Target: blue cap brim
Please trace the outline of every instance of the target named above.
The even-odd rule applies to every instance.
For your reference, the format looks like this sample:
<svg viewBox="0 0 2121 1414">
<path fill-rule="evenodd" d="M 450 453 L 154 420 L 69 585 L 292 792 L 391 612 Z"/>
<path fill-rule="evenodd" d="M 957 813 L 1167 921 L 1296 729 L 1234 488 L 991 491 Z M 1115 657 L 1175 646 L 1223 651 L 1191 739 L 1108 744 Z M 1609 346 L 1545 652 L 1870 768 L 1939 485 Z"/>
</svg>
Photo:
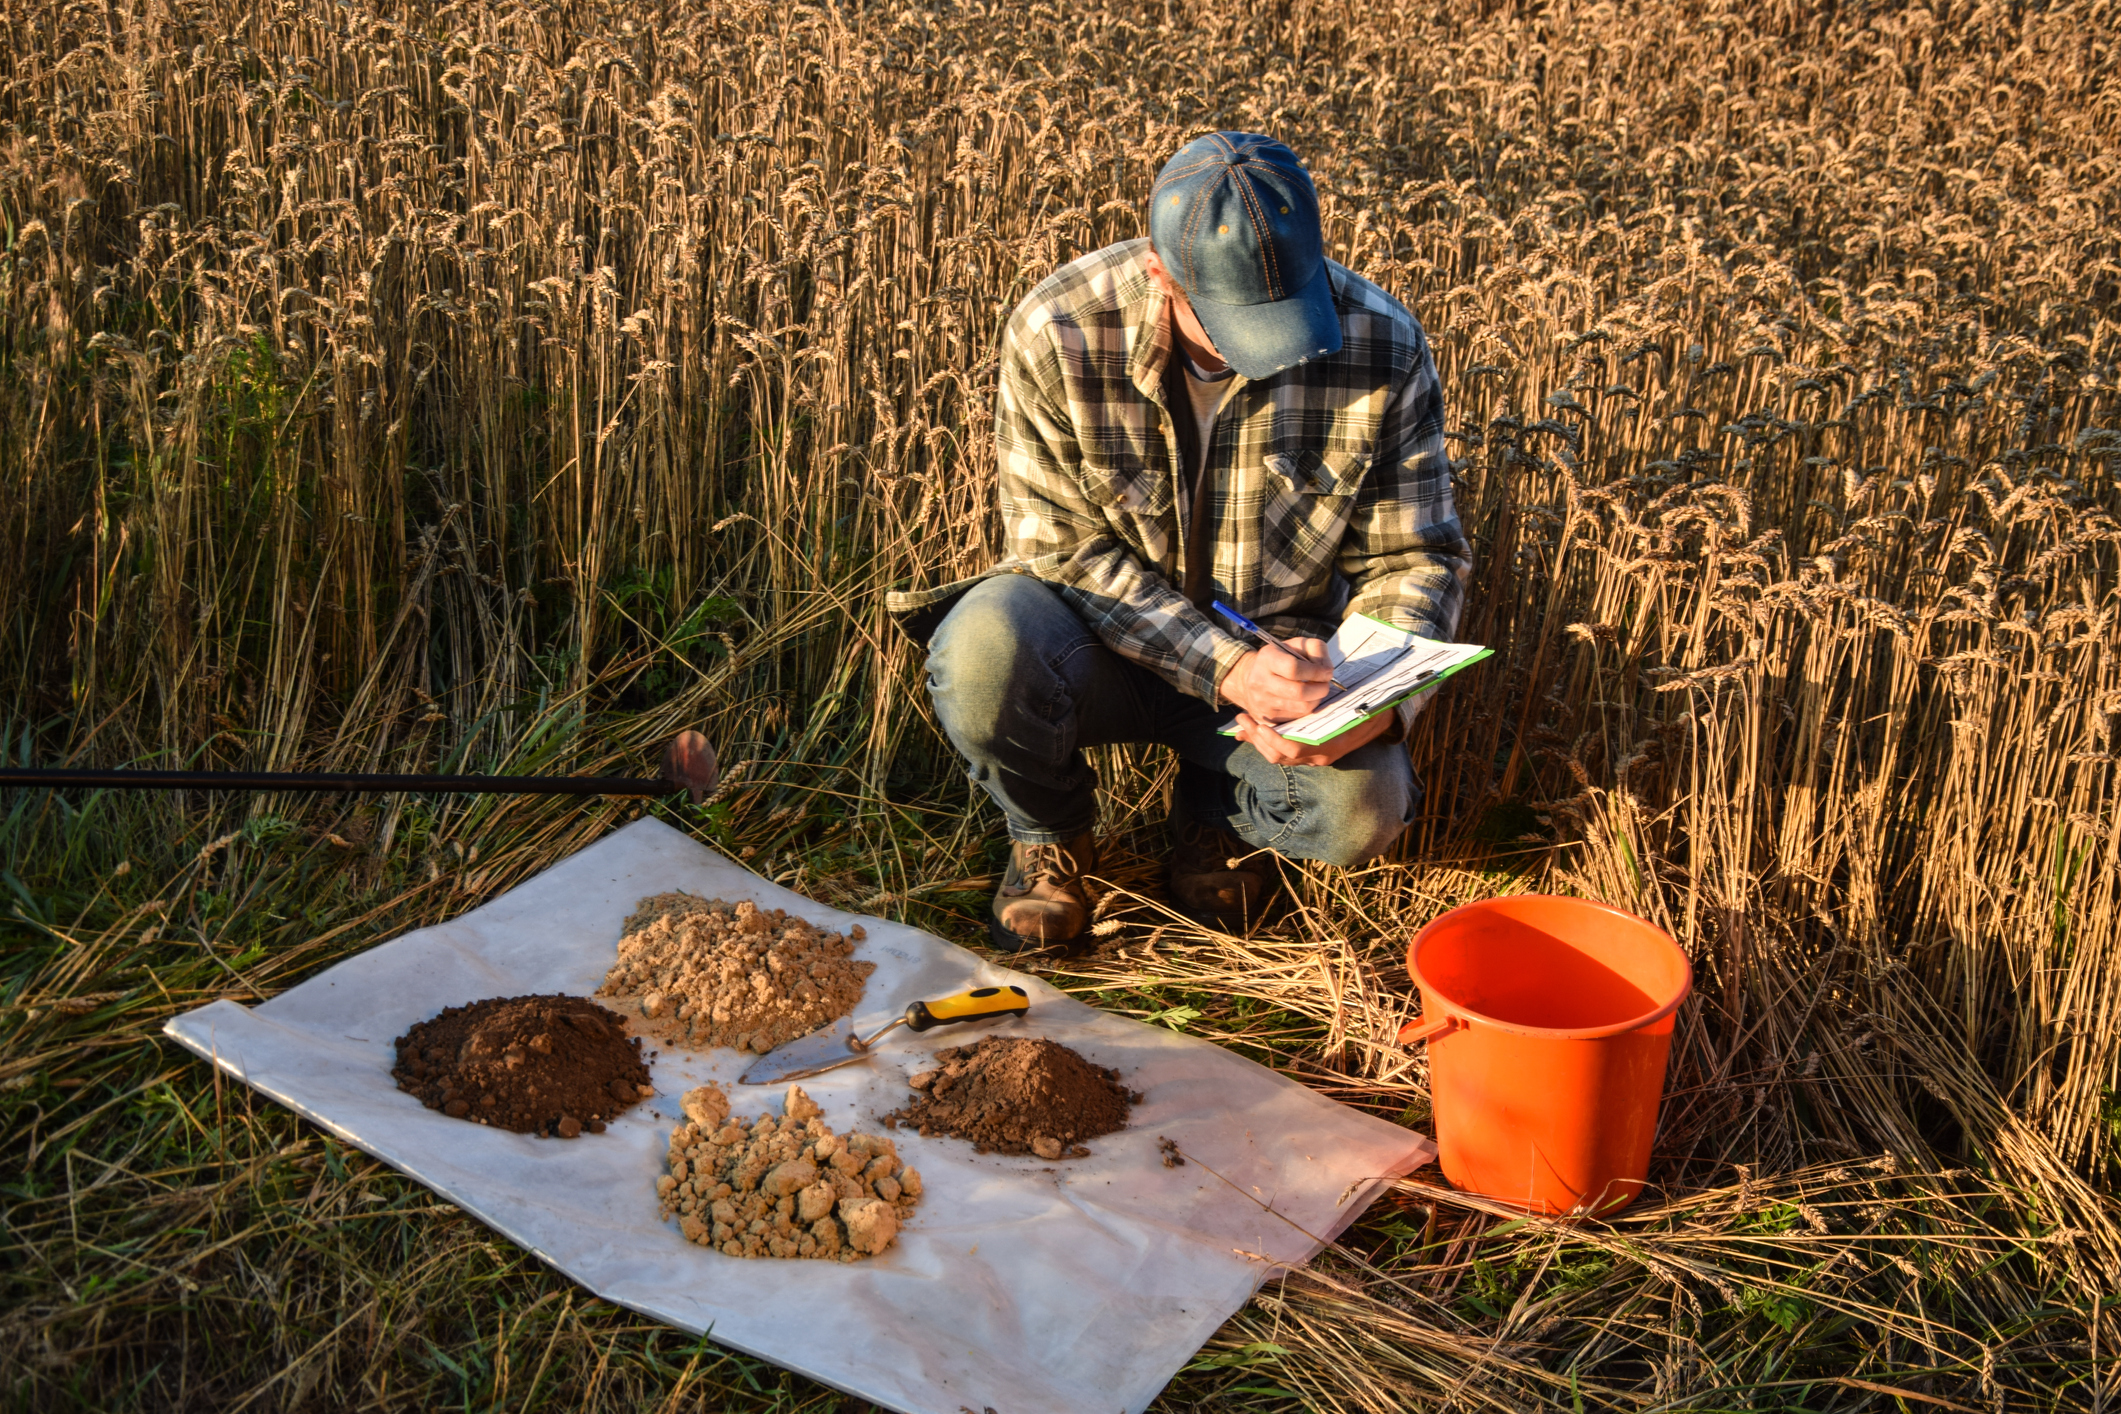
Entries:
<svg viewBox="0 0 2121 1414">
<path fill-rule="evenodd" d="M 1263 379 L 1310 359 L 1338 353 L 1342 346 L 1342 329 L 1332 294 L 1329 268 L 1322 261 L 1314 280 L 1288 299 L 1247 305 L 1216 304 L 1196 298 L 1188 301 L 1217 351 L 1231 367 L 1248 379 Z"/>
</svg>

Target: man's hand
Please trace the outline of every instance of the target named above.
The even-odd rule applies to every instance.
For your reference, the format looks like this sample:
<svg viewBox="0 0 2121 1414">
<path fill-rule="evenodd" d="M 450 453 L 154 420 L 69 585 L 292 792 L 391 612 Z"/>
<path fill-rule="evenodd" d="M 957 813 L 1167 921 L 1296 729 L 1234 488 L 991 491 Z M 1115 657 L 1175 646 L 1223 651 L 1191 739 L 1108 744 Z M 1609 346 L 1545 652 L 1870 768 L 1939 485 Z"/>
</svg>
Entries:
<svg viewBox="0 0 2121 1414">
<path fill-rule="evenodd" d="M 1235 722 L 1235 736 L 1252 747 L 1270 763 L 1279 765 L 1323 766 L 1332 764 L 1349 752 L 1383 735 L 1394 724 L 1393 710 L 1387 709 L 1374 714 L 1346 732 L 1321 745 L 1311 746 L 1289 740 L 1248 713 L 1241 712 Z"/>
<path fill-rule="evenodd" d="M 1331 669 L 1324 642 L 1314 638 L 1290 639 L 1289 644 L 1307 656 L 1300 658 L 1273 646 L 1252 650 L 1239 660 L 1220 685 L 1219 693 L 1259 723 L 1287 722 L 1314 710 L 1330 691 Z"/>
</svg>

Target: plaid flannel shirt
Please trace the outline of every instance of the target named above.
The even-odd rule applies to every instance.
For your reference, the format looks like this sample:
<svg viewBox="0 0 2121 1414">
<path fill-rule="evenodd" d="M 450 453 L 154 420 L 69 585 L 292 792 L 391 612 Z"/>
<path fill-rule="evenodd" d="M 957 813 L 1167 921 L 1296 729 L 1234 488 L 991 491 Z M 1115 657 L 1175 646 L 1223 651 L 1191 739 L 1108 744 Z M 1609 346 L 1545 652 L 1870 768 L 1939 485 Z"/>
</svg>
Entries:
<svg viewBox="0 0 2121 1414">
<path fill-rule="evenodd" d="M 1237 376 L 1208 439 L 1213 595 L 1278 634 L 1327 637 L 1348 613 L 1361 612 L 1428 637 L 1448 641 L 1458 621 L 1471 558 L 1452 503 L 1440 384 L 1424 333 L 1407 309 L 1370 281 L 1328 262 L 1344 338 L 1342 350 L 1256 382 Z M 1150 242 L 1137 238 L 1081 257 L 1048 277 L 1018 307 L 1004 331 L 996 415 L 1000 508 L 1006 553 L 998 569 L 1030 573 L 1052 585 L 1108 646 L 1194 696 L 1219 704 L 1218 684 L 1252 645 L 1183 596 L 1185 485 L 1164 386 L 1172 349 L 1164 298 L 1145 270 Z M 1409 724 L 1426 695 L 1400 709 Z"/>
</svg>

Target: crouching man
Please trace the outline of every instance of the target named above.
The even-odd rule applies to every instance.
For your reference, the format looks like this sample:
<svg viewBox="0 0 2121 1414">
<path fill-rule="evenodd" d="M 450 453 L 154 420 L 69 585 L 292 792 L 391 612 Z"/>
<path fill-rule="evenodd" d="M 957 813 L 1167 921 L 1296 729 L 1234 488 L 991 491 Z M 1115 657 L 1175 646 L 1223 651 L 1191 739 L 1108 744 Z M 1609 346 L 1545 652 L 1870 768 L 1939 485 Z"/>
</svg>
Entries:
<svg viewBox="0 0 2121 1414">
<path fill-rule="evenodd" d="M 1150 196 L 1148 235 L 1079 258 L 1044 280 L 1015 311 L 1003 334 L 996 436 L 1005 560 L 992 574 L 893 602 L 912 621 L 948 608 L 929 644 L 928 683 L 943 729 L 1007 819 L 1013 854 L 991 910 L 990 933 L 1001 948 L 1073 944 L 1089 931 L 1095 780 L 1081 749 L 1119 742 L 1162 742 L 1179 756 L 1168 885 L 1173 906 L 1207 924 L 1239 931 L 1268 912 L 1281 879 L 1273 855 L 1354 865 L 1383 853 L 1412 819 L 1420 794 L 1403 742 L 1421 698 L 1317 747 L 1290 742 L 1274 730 L 1324 698 L 1330 677 L 1322 639 L 1355 611 L 1445 641 L 1456 627 L 1470 558 L 1452 503 L 1438 376 L 1420 324 L 1381 288 L 1325 258 L 1315 187 L 1291 150 L 1264 136 L 1222 131 L 1191 142 L 1164 165 Z M 1228 604 L 1292 647 L 1261 646 L 1210 607 Z"/>
</svg>

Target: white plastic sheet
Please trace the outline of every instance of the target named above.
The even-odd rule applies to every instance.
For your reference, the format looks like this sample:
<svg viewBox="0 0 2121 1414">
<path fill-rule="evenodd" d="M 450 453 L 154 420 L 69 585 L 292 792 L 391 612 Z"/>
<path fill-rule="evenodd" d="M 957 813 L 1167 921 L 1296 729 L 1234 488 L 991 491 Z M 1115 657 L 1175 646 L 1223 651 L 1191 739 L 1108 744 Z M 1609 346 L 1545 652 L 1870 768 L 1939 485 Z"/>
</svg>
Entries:
<svg viewBox="0 0 2121 1414">
<path fill-rule="evenodd" d="M 1044 984 L 907 926 L 848 915 L 780 889 L 662 823 L 638 821 L 469 914 L 372 949 L 253 1009 L 222 1000 L 170 1021 L 167 1034 L 236 1077 L 445 1196 L 600 1296 L 906 1414 L 1101 1414 L 1140 1410 L 1276 1266 L 1301 1264 L 1363 1209 L 1385 1181 L 1428 1161 L 1435 1147 L 1420 1135 L 1349 1109 L 1208 1042 L 1096 1011 Z M 1049 1037 L 1119 1071 L 1145 1096 L 1126 1131 L 1090 1142 L 1091 1157 L 1058 1163 L 976 1153 L 963 1141 L 896 1132 L 900 1153 L 924 1175 L 925 1198 L 891 1250 L 860 1263 L 734 1259 L 688 1243 L 658 1215 L 653 1187 L 683 1091 L 709 1077 L 723 1081 L 741 1114 L 779 1111 L 782 1091 L 734 1085 L 748 1057 L 665 1048 L 652 1067 L 659 1094 L 596 1135 L 569 1141 L 535 1139 L 443 1117 L 393 1087 L 392 1039 L 446 1005 L 542 991 L 590 995 L 614 958 L 621 920 L 645 894 L 677 889 L 782 908 L 840 932 L 861 921 L 869 934 L 856 955 L 878 963 L 855 1020 L 867 1032 L 915 997 L 1011 981 L 1033 996 L 1030 1015 L 992 1030 Z M 977 1037 L 979 1029 L 945 1029 L 922 1037 L 894 1031 L 873 1061 L 803 1082 L 835 1129 L 866 1128 L 910 1096 L 904 1081 L 934 1049 Z M 1173 1139 L 1193 1161 L 1163 1168 L 1158 1138 Z"/>
</svg>

